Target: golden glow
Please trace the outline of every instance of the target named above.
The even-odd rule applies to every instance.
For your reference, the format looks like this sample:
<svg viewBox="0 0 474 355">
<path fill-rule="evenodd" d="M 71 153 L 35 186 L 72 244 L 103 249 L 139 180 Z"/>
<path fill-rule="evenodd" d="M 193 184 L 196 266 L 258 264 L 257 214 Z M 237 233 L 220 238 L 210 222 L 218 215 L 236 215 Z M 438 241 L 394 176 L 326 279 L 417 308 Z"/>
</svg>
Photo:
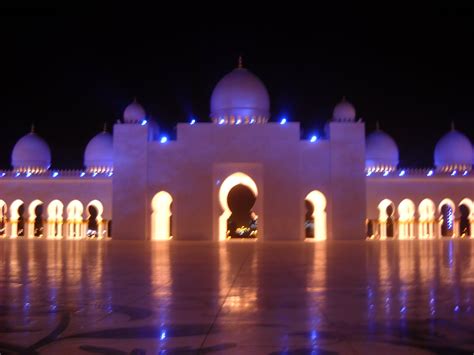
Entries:
<svg viewBox="0 0 474 355">
<path fill-rule="evenodd" d="M 435 212 L 435 206 L 434 202 L 430 199 L 427 198 L 420 202 L 418 209 L 419 217 L 419 230 L 418 235 L 420 239 L 432 238 L 436 235 L 434 234 Z"/>
<path fill-rule="evenodd" d="M 172 238 L 170 228 L 170 218 L 172 214 L 171 209 L 171 204 L 173 200 L 171 195 L 165 191 L 159 191 L 153 198 L 151 204 L 152 209 L 151 234 L 151 240 L 167 240 Z"/>
<path fill-rule="evenodd" d="M 87 206 L 87 212 L 90 206 L 92 206 L 97 209 L 97 215 L 96 220 L 98 228 L 97 234 L 98 238 L 100 238 L 104 237 L 103 220 L 102 216 L 104 208 L 103 209 L 103 204 L 98 200 L 92 200 Z M 90 217 L 90 213 L 88 217 L 89 219 Z"/>
<path fill-rule="evenodd" d="M 227 200 L 228 195 L 231 189 L 237 185 L 243 185 L 249 188 L 253 193 L 256 199 L 258 196 L 258 191 L 257 186 L 253 179 L 247 175 L 241 172 L 236 172 L 225 179 L 222 184 L 219 191 L 219 201 L 223 211 L 219 218 L 219 231 L 218 237 L 220 241 L 225 240 L 227 232 L 227 220 L 231 215 L 231 211 L 228 205 Z"/>
<path fill-rule="evenodd" d="M 317 190 L 313 190 L 304 198 L 313 204 L 314 211 L 312 216 L 314 220 L 314 240 L 317 241 L 326 240 L 327 238 L 326 213 L 325 209 L 327 204 L 324 194 Z"/>
<path fill-rule="evenodd" d="M 67 237 L 72 238 L 81 238 L 83 235 L 82 229 L 83 223 L 83 207 L 82 203 L 78 200 L 73 200 L 68 204 L 67 209 L 67 218 L 68 226 Z"/>
<path fill-rule="evenodd" d="M 47 234 L 48 238 L 62 238 L 63 211 L 64 207 L 61 201 L 57 200 L 54 200 L 49 203 L 47 211 L 48 213 L 48 229 Z"/>
<path fill-rule="evenodd" d="M 28 224 L 28 229 L 27 227 L 28 235 L 27 233 L 28 238 L 33 238 L 34 236 L 34 225 L 36 217 L 35 210 L 38 206 L 42 205 L 43 203 L 41 200 L 37 199 L 33 201 L 29 204 L 28 211 L 28 217 L 29 215 Z M 41 217 L 42 219 L 42 216 L 38 216 Z"/>
<path fill-rule="evenodd" d="M 399 221 L 399 239 L 408 239 L 414 237 L 414 222 L 415 206 L 413 202 L 409 199 L 405 199 L 401 201 L 398 207 Z"/>
<path fill-rule="evenodd" d="M 387 237 L 387 220 L 389 217 L 387 214 L 387 209 L 390 205 L 394 206 L 393 202 L 389 199 L 385 199 L 380 202 L 378 206 L 379 212 L 380 237 L 380 239 L 386 239 Z"/>
</svg>

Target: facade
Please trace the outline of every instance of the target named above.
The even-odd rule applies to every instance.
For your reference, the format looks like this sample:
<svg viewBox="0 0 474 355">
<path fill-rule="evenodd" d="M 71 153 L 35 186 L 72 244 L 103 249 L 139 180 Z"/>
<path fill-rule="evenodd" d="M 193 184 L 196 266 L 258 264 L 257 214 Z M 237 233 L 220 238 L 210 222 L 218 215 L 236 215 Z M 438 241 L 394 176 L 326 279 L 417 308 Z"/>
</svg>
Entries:
<svg viewBox="0 0 474 355">
<path fill-rule="evenodd" d="M 33 131 L 19 140 L 12 151 L 12 169 L 0 172 L 0 236 L 7 238 L 61 238 L 108 237 L 119 240 L 225 240 L 231 237 L 255 237 L 259 240 L 355 240 L 359 239 L 469 237 L 474 233 L 474 199 L 473 146 L 467 137 L 453 128 L 438 143 L 434 151 L 434 169 L 405 170 L 398 167 L 398 148 L 393 139 L 379 128 L 366 136 L 364 122 L 357 120 L 354 106 L 344 99 L 335 107 L 323 138 L 301 139 L 299 122 L 269 122 L 270 99 L 264 84 L 253 74 L 240 65 L 220 80 L 211 95 L 210 123 L 178 123 L 176 140 L 169 140 L 160 134 L 157 124 L 148 119 L 142 106 L 135 100 L 124 110 L 123 119 L 113 126 L 113 135 L 103 131 L 92 139 L 84 151 L 84 169 L 73 171 L 50 171 L 51 155 L 48 144 Z M 230 197 L 238 187 L 245 190 L 254 198 L 248 206 L 248 222 L 235 225 L 235 208 Z"/>
</svg>

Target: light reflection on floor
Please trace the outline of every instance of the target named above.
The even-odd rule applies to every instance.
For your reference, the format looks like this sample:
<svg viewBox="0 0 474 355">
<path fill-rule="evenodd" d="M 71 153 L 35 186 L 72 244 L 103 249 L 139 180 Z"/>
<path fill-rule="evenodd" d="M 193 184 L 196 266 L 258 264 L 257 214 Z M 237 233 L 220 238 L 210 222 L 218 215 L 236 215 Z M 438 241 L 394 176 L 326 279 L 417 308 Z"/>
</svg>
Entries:
<svg viewBox="0 0 474 355">
<path fill-rule="evenodd" d="M 392 241 L 305 243 L 267 243 L 235 241 L 217 243 L 203 242 L 154 242 L 0 240 L 0 353 L 48 353 L 187 354 L 248 354 L 415 353 L 471 354 L 474 349 L 474 240 Z"/>
</svg>

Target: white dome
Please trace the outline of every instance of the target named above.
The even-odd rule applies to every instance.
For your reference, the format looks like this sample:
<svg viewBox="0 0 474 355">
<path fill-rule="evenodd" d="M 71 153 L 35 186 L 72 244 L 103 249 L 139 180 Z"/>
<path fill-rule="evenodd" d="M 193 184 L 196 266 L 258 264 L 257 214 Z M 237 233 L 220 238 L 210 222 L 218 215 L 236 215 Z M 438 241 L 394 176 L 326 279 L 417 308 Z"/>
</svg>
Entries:
<svg viewBox="0 0 474 355">
<path fill-rule="evenodd" d="M 436 168 L 443 171 L 464 170 L 469 170 L 472 168 L 473 160 L 473 148 L 469 139 L 462 133 L 454 129 L 447 133 L 437 142 L 434 153 L 434 161 Z"/>
<path fill-rule="evenodd" d="M 126 123 L 136 123 L 140 122 L 145 119 L 146 119 L 146 113 L 143 107 L 135 100 L 133 102 L 128 105 L 125 109 L 123 114 L 123 118 Z"/>
<path fill-rule="evenodd" d="M 85 150 L 84 157 L 84 164 L 87 170 L 102 171 L 109 171 L 113 169 L 113 142 L 112 135 L 105 131 L 98 134 L 90 140 Z"/>
<path fill-rule="evenodd" d="M 12 165 L 15 170 L 26 171 L 34 171 L 41 172 L 49 169 L 51 162 L 51 154 L 50 149 L 46 141 L 33 132 L 31 132 L 20 139 L 15 145 L 13 149 L 11 159 Z"/>
<path fill-rule="evenodd" d="M 399 163 L 399 151 L 396 143 L 391 136 L 379 129 L 377 129 L 366 137 L 366 170 L 373 171 L 392 171 L 396 169 Z"/>
<path fill-rule="evenodd" d="M 270 101 L 268 92 L 262 81 L 252 73 L 239 65 L 240 66 L 226 75 L 218 82 L 213 91 L 211 98 L 211 112 L 210 117 L 215 123 L 222 122 L 233 124 L 236 123 L 262 123 L 267 122 L 270 117 Z"/>
<path fill-rule="evenodd" d="M 333 111 L 333 115 L 332 120 L 338 122 L 354 122 L 356 118 L 356 111 L 354 106 L 348 101 L 343 97 L 342 101 L 338 103 L 335 107 Z"/>
</svg>

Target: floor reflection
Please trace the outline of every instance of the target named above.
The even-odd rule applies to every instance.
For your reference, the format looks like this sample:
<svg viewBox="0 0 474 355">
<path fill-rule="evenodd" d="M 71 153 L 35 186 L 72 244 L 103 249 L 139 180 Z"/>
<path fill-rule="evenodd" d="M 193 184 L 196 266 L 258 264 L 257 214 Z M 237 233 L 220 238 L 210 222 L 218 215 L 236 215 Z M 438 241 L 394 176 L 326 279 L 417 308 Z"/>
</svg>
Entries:
<svg viewBox="0 0 474 355">
<path fill-rule="evenodd" d="M 264 353 L 361 352 L 399 352 L 472 353 L 474 267 L 472 263 L 474 240 L 464 240 L 291 243 L 258 243 L 251 241 L 207 242 L 130 242 L 35 240 L 0 240 L 0 353 L 144 353 Z"/>
</svg>

